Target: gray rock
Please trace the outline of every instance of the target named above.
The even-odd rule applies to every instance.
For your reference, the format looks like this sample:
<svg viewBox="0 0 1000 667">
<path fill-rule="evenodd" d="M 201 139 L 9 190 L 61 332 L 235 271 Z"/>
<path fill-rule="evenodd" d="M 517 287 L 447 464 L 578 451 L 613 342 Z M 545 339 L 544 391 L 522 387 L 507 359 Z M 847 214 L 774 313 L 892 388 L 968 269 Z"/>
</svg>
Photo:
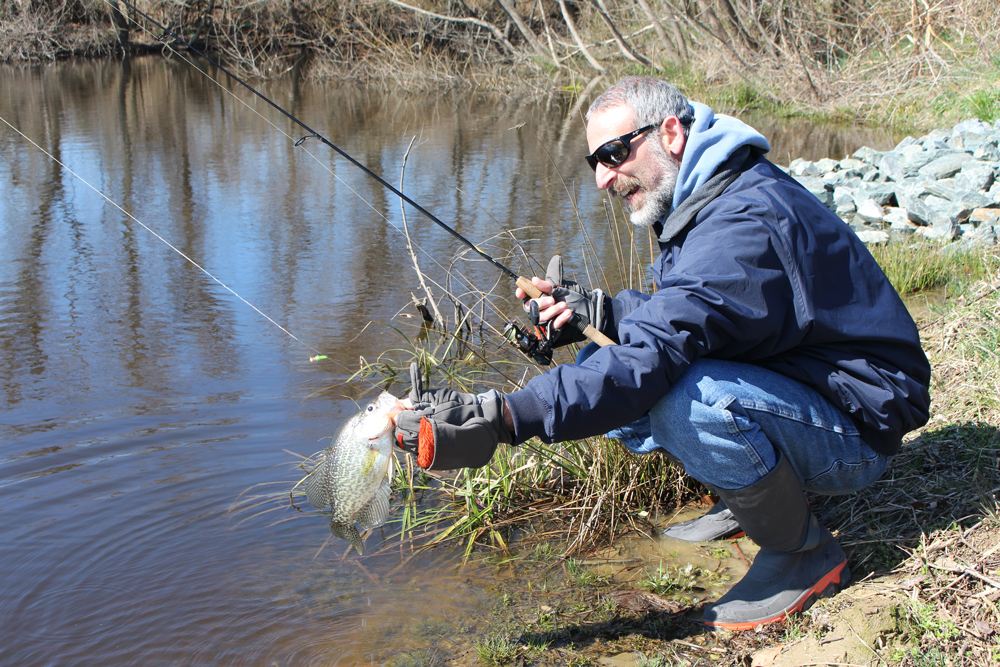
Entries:
<svg viewBox="0 0 1000 667">
<path fill-rule="evenodd" d="M 954 186 L 956 190 L 960 190 L 974 192 L 979 192 L 987 190 L 993 183 L 995 179 L 994 171 L 992 167 L 986 164 L 979 162 L 971 161 L 964 164 L 960 173 L 956 175 Z"/>
<path fill-rule="evenodd" d="M 929 152 L 936 151 L 942 151 L 949 150 L 949 146 L 948 139 L 950 139 L 950 135 L 946 135 L 948 136 L 926 137 L 921 140 L 921 145 L 924 150 Z"/>
<path fill-rule="evenodd" d="M 941 233 L 941 238 L 947 238 L 952 241 L 960 235 L 960 227 L 958 221 L 951 217 L 946 215 L 939 215 L 934 218 L 931 226 L 936 229 Z"/>
<path fill-rule="evenodd" d="M 870 165 L 877 166 L 880 161 L 882 153 L 866 146 L 864 146 L 856 151 L 851 157 Z"/>
<path fill-rule="evenodd" d="M 863 219 L 856 215 L 848 215 L 843 218 L 844 220 L 853 231 L 858 232 L 872 229 L 867 225 Z"/>
<path fill-rule="evenodd" d="M 830 158 L 823 158 L 814 162 L 821 174 L 826 174 L 835 171 L 839 165 L 839 162 Z"/>
<path fill-rule="evenodd" d="M 795 177 L 800 177 L 804 176 L 813 177 L 818 177 L 822 174 L 813 162 L 798 158 L 789 163 L 789 173 Z"/>
<path fill-rule="evenodd" d="M 955 198 L 956 192 L 952 186 L 954 181 L 947 179 L 943 179 L 936 181 L 926 179 L 918 182 L 914 189 L 919 188 L 921 192 L 920 196 L 925 199 L 929 196 L 934 196 L 951 201 Z"/>
<path fill-rule="evenodd" d="M 857 217 L 861 219 L 865 224 L 871 225 L 882 224 L 884 217 L 883 207 L 871 199 L 867 199 L 857 207 Z"/>
<path fill-rule="evenodd" d="M 918 140 L 910 136 L 907 136 L 897 144 L 897 145 L 893 150 L 897 152 L 901 151 L 906 148 L 910 146 L 918 144 Z"/>
<path fill-rule="evenodd" d="M 994 207 L 989 208 L 978 208 L 973 211 L 969 219 L 974 225 L 990 225 L 988 226 L 1000 225 L 1000 208 Z"/>
<path fill-rule="evenodd" d="M 941 196 L 942 192 L 939 188 L 936 183 L 930 181 L 913 179 L 908 179 L 903 182 L 894 186 L 898 202 L 902 205 L 902 197 L 910 197 L 923 198 L 932 195 Z"/>
<path fill-rule="evenodd" d="M 963 235 L 962 241 L 974 246 L 996 246 L 998 241 L 996 231 L 994 227 L 989 225 L 982 225 Z"/>
<path fill-rule="evenodd" d="M 833 188 L 819 178 L 804 176 L 795 178 L 802 186 L 817 197 L 823 204 L 832 209 L 834 208 L 834 197 Z"/>
<path fill-rule="evenodd" d="M 908 219 L 915 224 L 919 226 L 928 226 L 932 225 L 935 217 L 935 212 L 929 207 L 919 197 L 906 193 L 897 193 L 897 198 L 901 206 L 906 212 Z"/>
<path fill-rule="evenodd" d="M 987 208 L 997 204 L 989 196 L 978 193 L 965 191 L 959 191 L 954 194 L 952 200 L 955 204 L 972 209 L 981 208 Z"/>
<path fill-rule="evenodd" d="M 964 163 L 974 158 L 970 154 L 963 152 L 954 152 L 945 154 L 920 167 L 918 171 L 919 175 L 936 180 L 951 177 L 960 171 Z"/>
<path fill-rule="evenodd" d="M 948 153 L 950 151 L 937 149 L 925 150 L 920 143 L 906 148 L 899 152 L 902 159 L 904 167 L 908 173 L 907 175 L 915 175 L 919 169 L 937 158 Z"/>
<path fill-rule="evenodd" d="M 908 219 L 906 211 L 904 209 L 896 207 L 887 207 L 885 210 L 884 223 L 889 223 L 891 231 L 902 233 L 912 233 L 917 229 L 917 225 Z"/>
<path fill-rule="evenodd" d="M 971 119 L 960 122 L 952 128 L 952 136 L 965 133 L 982 135 L 991 133 L 994 128 L 988 123 L 979 119 Z"/>
<path fill-rule="evenodd" d="M 890 237 L 888 232 L 880 230 L 864 230 L 862 231 L 857 231 L 856 233 L 860 240 L 866 244 L 871 244 L 878 245 L 888 243 Z"/>
<path fill-rule="evenodd" d="M 943 227 L 929 226 L 919 227 L 915 233 L 929 239 L 941 241 L 953 241 L 958 235 L 958 228 L 956 224 L 952 229 L 947 229 Z"/>
<path fill-rule="evenodd" d="M 1000 161 L 1000 149 L 996 144 L 990 143 L 984 143 L 975 149 L 972 154 L 973 158 L 977 160 L 995 162 Z"/>
<path fill-rule="evenodd" d="M 987 197 L 991 199 L 991 201 L 996 203 L 1000 203 L 1000 181 L 996 181 L 987 193 Z"/>
<path fill-rule="evenodd" d="M 952 208 L 953 204 L 951 200 L 934 195 L 930 195 L 923 198 L 923 202 L 934 211 L 947 213 Z"/>
<path fill-rule="evenodd" d="M 833 208 L 837 215 L 844 217 L 848 216 L 854 213 L 857 209 L 854 199 L 855 189 L 849 186 L 841 185 L 834 190 L 833 197 Z"/>
<path fill-rule="evenodd" d="M 902 182 L 909 176 L 915 175 L 916 170 L 908 170 L 901 154 L 896 152 L 890 152 L 882 155 L 879 165 L 880 171 L 886 178 L 896 182 Z"/>
<path fill-rule="evenodd" d="M 845 181 L 847 180 L 841 172 L 826 172 L 821 178 L 822 182 L 826 183 L 831 192 L 834 190 L 837 185 L 846 184 Z"/>
<path fill-rule="evenodd" d="M 949 146 L 953 149 L 963 150 L 971 154 L 976 149 L 984 144 L 984 136 L 979 134 L 975 134 L 965 132 L 952 136 L 949 142 Z"/>
<path fill-rule="evenodd" d="M 855 194 L 855 202 L 859 205 L 866 200 L 873 200 L 880 206 L 894 205 L 896 202 L 896 192 L 894 187 L 888 184 L 880 183 L 866 183 L 859 186 Z"/>
</svg>

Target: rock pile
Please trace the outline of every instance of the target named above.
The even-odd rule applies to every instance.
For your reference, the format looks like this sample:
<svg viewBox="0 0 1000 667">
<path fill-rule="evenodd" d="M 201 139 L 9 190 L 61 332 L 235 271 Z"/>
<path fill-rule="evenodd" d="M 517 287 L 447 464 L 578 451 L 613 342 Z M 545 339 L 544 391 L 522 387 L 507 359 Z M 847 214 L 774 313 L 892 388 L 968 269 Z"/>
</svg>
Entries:
<svg viewBox="0 0 1000 667">
<path fill-rule="evenodd" d="M 890 151 L 882 152 L 864 146 L 848 158 L 839 161 L 827 158 L 815 162 L 796 159 L 787 167 L 788 172 L 850 225 L 866 243 L 887 242 L 890 232 L 921 235 L 933 239 L 995 246 L 1000 229 L 1000 119 L 993 126 L 979 119 L 960 122 L 951 130 L 937 130 L 919 139 L 907 137 Z"/>
</svg>

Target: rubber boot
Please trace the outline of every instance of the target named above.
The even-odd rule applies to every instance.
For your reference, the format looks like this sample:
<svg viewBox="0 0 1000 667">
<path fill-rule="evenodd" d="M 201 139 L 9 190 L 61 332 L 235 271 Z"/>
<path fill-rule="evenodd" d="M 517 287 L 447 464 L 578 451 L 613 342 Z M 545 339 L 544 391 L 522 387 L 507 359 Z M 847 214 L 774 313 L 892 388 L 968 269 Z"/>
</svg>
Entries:
<svg viewBox="0 0 1000 667">
<path fill-rule="evenodd" d="M 660 532 L 663 536 L 691 542 L 708 541 L 728 537 L 734 537 L 743 532 L 741 528 L 724 501 L 720 499 L 707 513 L 699 517 L 668 526 Z"/>
<path fill-rule="evenodd" d="M 760 625 L 783 621 L 791 614 L 806 610 L 816 599 L 833 595 L 849 583 L 850 575 L 845 554 L 830 532 L 817 521 L 810 510 L 799 480 L 789 462 L 782 458 L 776 467 L 757 483 L 739 490 L 712 489 L 723 499 L 746 534 L 761 547 L 745 577 L 716 602 L 705 609 L 702 621 L 707 625 L 732 630 L 749 630 Z"/>
</svg>

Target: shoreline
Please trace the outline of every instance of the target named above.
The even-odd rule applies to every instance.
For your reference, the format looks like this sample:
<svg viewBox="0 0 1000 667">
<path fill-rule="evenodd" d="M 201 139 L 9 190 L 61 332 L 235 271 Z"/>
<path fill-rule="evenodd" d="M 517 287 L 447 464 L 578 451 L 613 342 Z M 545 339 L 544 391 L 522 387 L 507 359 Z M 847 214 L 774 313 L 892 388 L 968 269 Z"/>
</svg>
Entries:
<svg viewBox="0 0 1000 667">
<path fill-rule="evenodd" d="M 662 75 L 689 96 L 721 109 L 752 110 L 853 123 L 875 123 L 911 129 L 927 129 L 976 116 L 991 122 L 1000 117 L 1000 66 L 990 56 L 1000 50 L 1000 30 L 979 0 L 961 0 L 912 15 L 888 0 L 875 0 L 869 8 L 815 6 L 810 14 L 794 9 L 784 17 L 769 14 L 766 1 L 757 13 L 733 4 L 726 13 L 641 0 L 604 8 L 598 3 L 533 4 L 508 0 L 475 8 L 432 0 L 419 7 L 397 0 L 372 5 L 348 1 L 335 10 L 315 0 L 281 3 L 271 0 L 241 6 L 225 0 L 206 6 L 165 7 L 148 0 L 134 0 L 134 6 L 186 41 L 221 58 L 242 74 L 255 78 L 272 78 L 295 70 L 305 76 L 413 89 L 458 88 L 504 91 L 527 95 L 557 88 L 575 92 L 634 73 Z M 41 62 L 72 57 L 108 57 L 186 49 L 179 40 L 168 41 L 127 3 L 103 0 L 90 5 L 56 6 L 8 2 L 0 10 L 0 62 Z"/>
</svg>

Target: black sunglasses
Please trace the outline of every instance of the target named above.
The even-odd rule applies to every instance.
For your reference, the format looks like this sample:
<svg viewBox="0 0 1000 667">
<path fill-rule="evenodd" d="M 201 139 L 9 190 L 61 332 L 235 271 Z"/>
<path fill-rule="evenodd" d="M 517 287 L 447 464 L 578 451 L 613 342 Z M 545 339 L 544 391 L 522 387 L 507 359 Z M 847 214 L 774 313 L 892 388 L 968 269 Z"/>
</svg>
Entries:
<svg viewBox="0 0 1000 667">
<path fill-rule="evenodd" d="M 587 161 L 594 172 L 599 162 L 609 168 L 617 167 L 627 160 L 631 152 L 630 141 L 649 130 L 655 128 L 659 124 L 651 124 L 601 144 L 592 154 L 586 156 Z"/>
</svg>

